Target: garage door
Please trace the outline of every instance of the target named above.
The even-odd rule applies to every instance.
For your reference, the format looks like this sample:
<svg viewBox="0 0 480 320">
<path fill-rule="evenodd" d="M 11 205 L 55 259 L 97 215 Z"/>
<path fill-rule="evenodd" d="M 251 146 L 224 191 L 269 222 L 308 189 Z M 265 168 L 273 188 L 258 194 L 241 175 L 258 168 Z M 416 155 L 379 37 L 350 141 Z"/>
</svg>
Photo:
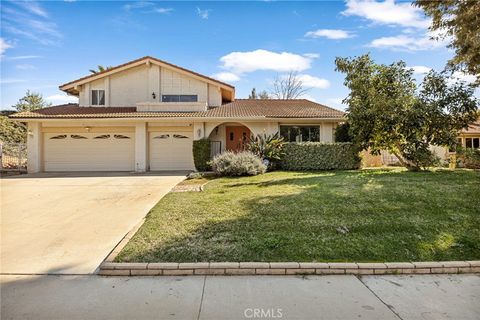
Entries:
<svg viewBox="0 0 480 320">
<path fill-rule="evenodd" d="M 192 148 L 193 132 L 169 131 L 163 132 L 150 132 L 150 149 L 149 147 L 150 155 L 150 170 L 154 171 L 167 170 L 193 170 L 194 168 Z"/>
<path fill-rule="evenodd" d="M 134 133 L 44 133 L 44 171 L 134 171 Z"/>
</svg>

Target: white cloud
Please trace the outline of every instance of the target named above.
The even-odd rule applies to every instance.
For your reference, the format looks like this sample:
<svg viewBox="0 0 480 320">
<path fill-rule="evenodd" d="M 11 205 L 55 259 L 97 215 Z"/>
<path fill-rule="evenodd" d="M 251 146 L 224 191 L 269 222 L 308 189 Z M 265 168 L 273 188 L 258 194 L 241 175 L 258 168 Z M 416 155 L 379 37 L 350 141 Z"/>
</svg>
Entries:
<svg viewBox="0 0 480 320">
<path fill-rule="evenodd" d="M 19 64 L 15 66 L 17 67 L 15 68 L 22 70 L 33 70 L 37 68 L 33 65 L 29 64 Z"/>
<path fill-rule="evenodd" d="M 268 70 L 280 72 L 297 71 L 301 71 L 311 68 L 311 63 L 313 58 L 287 52 L 278 53 L 261 49 L 247 52 L 232 52 L 220 58 L 223 68 L 233 73 L 238 74 L 253 72 L 259 70 Z"/>
<path fill-rule="evenodd" d="M 313 102 L 317 102 L 316 98 L 315 98 L 312 96 L 308 94 L 305 94 L 305 93 L 301 95 L 300 98 L 309 100 Z"/>
<path fill-rule="evenodd" d="M 352 34 L 348 31 L 337 29 L 319 29 L 314 31 L 310 31 L 305 34 L 305 37 L 316 38 L 324 37 L 330 39 L 344 39 L 353 37 L 354 35 Z"/>
<path fill-rule="evenodd" d="M 16 35 L 25 37 L 38 42 L 44 45 L 58 45 L 62 36 L 55 22 L 48 18 L 48 13 L 36 3 L 32 6 L 27 2 L 20 4 L 20 2 L 13 2 L 21 7 L 19 8 L 11 4 L 13 3 L 4 4 L 2 8 L 2 22 L 3 24 L 2 29 Z M 40 12 L 45 12 L 45 14 L 41 14 Z M 25 9 L 27 5 L 29 9 Z"/>
<path fill-rule="evenodd" d="M 306 74 L 301 74 L 296 77 L 302 82 L 302 86 L 309 88 L 314 88 L 325 89 L 329 87 L 330 87 L 330 83 L 328 80 L 320 78 Z"/>
<path fill-rule="evenodd" d="M 173 11 L 175 10 L 172 8 L 155 8 L 154 11 L 158 13 L 164 14 L 168 14 L 172 12 Z"/>
<path fill-rule="evenodd" d="M 237 75 L 233 73 L 227 72 L 221 72 L 213 75 L 212 76 L 212 77 L 221 81 L 228 82 L 235 82 L 240 80 L 240 77 Z"/>
<path fill-rule="evenodd" d="M 358 16 L 369 20 L 375 23 L 391 25 L 399 25 L 404 27 L 427 28 L 430 23 L 429 19 L 426 19 L 421 9 L 413 6 L 410 2 L 404 3 L 397 3 L 393 0 L 386 0 L 382 2 L 379 2 L 375 0 L 347 0 L 346 5 L 347 9 L 341 13 L 347 16 Z"/>
<path fill-rule="evenodd" d="M 5 39 L 0 37 L 0 56 L 3 55 L 6 51 L 8 49 L 13 47 L 13 45 L 5 40 Z"/>
<path fill-rule="evenodd" d="M 198 14 L 200 18 L 204 19 L 208 19 L 209 18 L 209 14 L 211 10 L 209 9 L 207 9 L 203 10 L 198 7 L 196 8 L 197 10 L 197 14 Z"/>
<path fill-rule="evenodd" d="M 454 81 L 457 80 L 462 81 L 468 83 L 472 83 L 476 81 L 476 76 L 462 72 L 458 71 L 456 71 L 452 74 L 451 78 L 453 78 L 448 82 L 452 83 L 456 82 Z"/>
<path fill-rule="evenodd" d="M 344 110 L 348 107 L 342 103 L 343 99 L 344 98 L 328 98 L 326 101 L 328 106 L 329 106 L 340 109 Z"/>
<path fill-rule="evenodd" d="M 54 94 L 56 95 L 52 95 L 45 98 L 48 102 L 50 102 L 54 104 L 76 103 L 78 103 L 78 98 L 73 96 L 69 96 L 65 94 Z"/>
<path fill-rule="evenodd" d="M 41 56 L 35 55 L 24 55 L 22 56 L 14 56 L 7 58 L 10 60 L 21 60 L 32 59 L 41 58 Z"/>
<path fill-rule="evenodd" d="M 126 4 L 123 7 L 124 10 L 129 11 L 133 9 L 137 9 L 142 8 L 153 6 L 154 4 L 153 2 L 143 1 L 137 1 L 137 2 Z"/>
<path fill-rule="evenodd" d="M 26 10 L 33 14 L 44 18 L 48 18 L 48 13 L 35 1 L 17 1 L 16 4 Z"/>
<path fill-rule="evenodd" d="M 0 84 L 12 84 L 25 82 L 27 81 L 22 79 L 8 78 L 4 78 L 0 79 Z"/>
<path fill-rule="evenodd" d="M 320 54 L 316 53 L 307 53 L 303 54 L 303 56 L 313 59 L 319 58 L 320 56 Z"/>
<path fill-rule="evenodd" d="M 407 69 L 413 69 L 413 73 L 416 74 L 425 74 L 431 71 L 432 69 L 432 68 L 424 66 L 413 66 L 411 67 L 407 67 Z"/>
<path fill-rule="evenodd" d="M 373 40 L 368 46 L 376 48 L 385 48 L 394 50 L 405 51 L 418 51 L 435 49 L 441 47 L 445 47 L 447 43 L 446 41 L 438 41 L 430 39 L 428 32 L 427 34 L 419 37 L 412 36 L 402 35 L 387 37 L 383 37 Z"/>
</svg>

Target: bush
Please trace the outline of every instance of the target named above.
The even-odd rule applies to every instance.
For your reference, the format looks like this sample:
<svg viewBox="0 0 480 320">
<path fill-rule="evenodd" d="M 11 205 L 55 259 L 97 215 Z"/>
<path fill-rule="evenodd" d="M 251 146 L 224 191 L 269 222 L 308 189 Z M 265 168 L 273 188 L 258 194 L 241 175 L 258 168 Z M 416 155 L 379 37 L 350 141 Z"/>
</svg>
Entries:
<svg viewBox="0 0 480 320">
<path fill-rule="evenodd" d="M 303 143 L 289 143 L 284 147 L 285 154 L 282 163 L 282 168 L 286 170 L 298 171 L 307 170 L 332 170 L 339 169 L 341 170 L 356 169 L 360 168 L 361 159 L 359 155 L 359 151 L 357 147 L 351 143 L 331 143 L 309 142 L 305 142 Z"/>
<path fill-rule="evenodd" d="M 206 139 L 203 139 L 199 140 L 193 141 L 193 152 L 194 162 L 195 166 L 198 171 L 206 171 L 210 169 L 210 165 L 209 165 L 211 149 L 210 140 Z"/>
<path fill-rule="evenodd" d="M 281 138 L 277 132 L 276 134 L 272 135 L 262 134 L 264 135 L 258 135 L 255 137 L 251 137 L 247 145 L 247 149 L 256 155 L 263 160 L 267 160 L 269 168 L 274 168 L 277 162 L 279 162 L 282 158 L 284 153 L 283 150 L 285 144 L 283 136 Z"/>
<path fill-rule="evenodd" d="M 236 153 L 228 151 L 214 157 L 212 161 L 212 168 L 214 172 L 218 175 L 223 176 L 235 176 L 256 175 L 265 173 L 267 168 L 265 164 L 263 164 L 261 159 L 252 153 L 247 151 L 243 152 Z"/>
<path fill-rule="evenodd" d="M 471 169 L 480 169 L 480 149 L 475 149 L 459 148 L 457 151 L 458 158 L 465 167 Z"/>
</svg>

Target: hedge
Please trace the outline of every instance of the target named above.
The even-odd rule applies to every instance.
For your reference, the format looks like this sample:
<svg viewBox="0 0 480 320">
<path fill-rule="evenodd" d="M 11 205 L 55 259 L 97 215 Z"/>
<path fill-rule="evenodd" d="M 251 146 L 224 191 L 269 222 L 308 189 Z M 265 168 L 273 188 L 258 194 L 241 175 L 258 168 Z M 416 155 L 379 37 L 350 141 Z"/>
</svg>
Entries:
<svg viewBox="0 0 480 320">
<path fill-rule="evenodd" d="M 351 143 L 331 143 L 309 142 L 302 143 L 286 143 L 284 150 L 285 154 L 282 161 L 282 169 L 294 171 L 311 170 L 333 170 L 338 169 L 342 170 L 357 169 L 360 167 L 361 160 L 358 148 Z"/>
<path fill-rule="evenodd" d="M 194 162 L 195 166 L 198 171 L 206 171 L 210 169 L 209 160 L 210 162 L 211 147 L 210 140 L 206 139 L 200 139 L 202 140 L 197 140 L 193 141 L 193 152 Z"/>
</svg>

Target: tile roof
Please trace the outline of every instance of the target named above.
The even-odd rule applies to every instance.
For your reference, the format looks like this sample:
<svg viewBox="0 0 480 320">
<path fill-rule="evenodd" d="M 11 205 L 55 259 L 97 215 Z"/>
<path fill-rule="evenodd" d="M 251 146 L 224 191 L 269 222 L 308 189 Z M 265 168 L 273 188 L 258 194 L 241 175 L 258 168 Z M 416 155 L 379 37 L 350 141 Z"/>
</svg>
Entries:
<svg viewBox="0 0 480 320">
<path fill-rule="evenodd" d="M 345 113 L 327 106 L 304 99 L 280 100 L 270 99 L 266 100 L 258 99 L 239 99 L 208 111 L 208 116 L 213 117 L 255 117 L 278 118 L 343 118 Z"/>
<path fill-rule="evenodd" d="M 462 134 L 480 134 L 480 118 L 478 121 L 470 125 L 469 125 L 468 129 L 463 129 L 459 132 Z"/>
<path fill-rule="evenodd" d="M 343 118 L 345 114 L 341 111 L 316 103 L 304 99 L 290 100 L 258 100 L 240 99 L 233 102 L 201 112 L 137 112 L 135 107 L 79 107 L 78 104 L 70 104 L 55 106 L 34 111 L 18 113 L 11 115 L 12 118 L 27 119 L 50 118 L 149 118 L 183 117 L 204 118 L 330 118 L 334 119 Z"/>
</svg>

